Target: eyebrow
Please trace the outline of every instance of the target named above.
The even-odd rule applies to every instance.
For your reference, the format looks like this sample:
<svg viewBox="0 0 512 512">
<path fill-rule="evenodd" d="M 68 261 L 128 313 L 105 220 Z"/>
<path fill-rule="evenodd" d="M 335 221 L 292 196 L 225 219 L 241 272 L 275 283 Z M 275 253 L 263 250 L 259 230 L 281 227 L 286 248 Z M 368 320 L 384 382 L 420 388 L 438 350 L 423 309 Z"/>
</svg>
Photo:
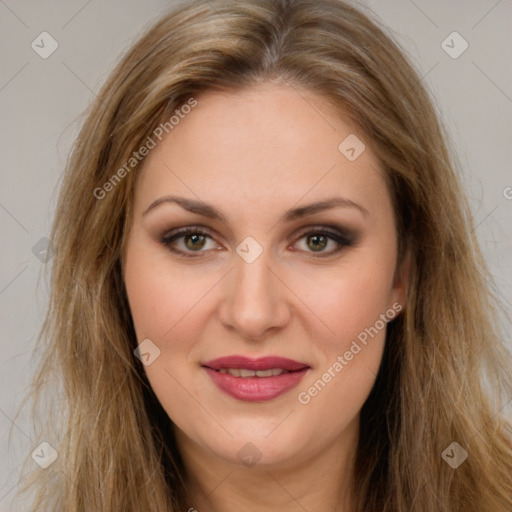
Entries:
<svg viewBox="0 0 512 512">
<path fill-rule="evenodd" d="M 337 196 L 329 198 L 318 202 L 314 202 L 304 206 L 295 208 L 289 210 L 281 217 L 280 221 L 291 221 L 326 210 L 337 207 L 352 208 L 359 210 L 365 216 L 370 215 L 367 209 L 347 198 Z M 220 221 L 227 224 L 228 222 L 226 216 L 214 207 L 202 201 L 198 201 L 187 198 L 175 196 L 164 196 L 153 201 L 147 209 L 141 214 L 144 216 L 152 210 L 161 205 L 167 203 L 173 203 L 177 204 L 187 211 L 198 214 L 211 219 Z"/>
</svg>

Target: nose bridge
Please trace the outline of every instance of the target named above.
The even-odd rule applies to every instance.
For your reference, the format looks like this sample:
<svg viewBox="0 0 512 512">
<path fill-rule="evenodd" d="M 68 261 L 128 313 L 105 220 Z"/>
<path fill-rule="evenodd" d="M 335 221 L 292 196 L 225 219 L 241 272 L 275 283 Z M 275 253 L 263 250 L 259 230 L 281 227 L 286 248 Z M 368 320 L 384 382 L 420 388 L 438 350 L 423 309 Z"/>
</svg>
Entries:
<svg viewBox="0 0 512 512">
<path fill-rule="evenodd" d="M 235 289 L 244 297 L 249 297 L 253 296 L 257 299 L 260 295 L 267 300 L 273 298 L 270 292 L 272 287 L 271 278 L 272 273 L 270 268 L 271 260 L 263 254 L 254 261 L 249 263 L 241 258 L 236 262 L 234 275 L 235 283 Z"/>
<path fill-rule="evenodd" d="M 272 266 L 273 262 L 269 251 L 263 250 L 254 258 L 255 247 L 251 247 L 249 242 L 249 247 L 242 244 L 238 247 L 234 262 L 234 267 L 222 304 L 220 317 L 223 323 L 237 329 L 240 335 L 252 338 L 262 337 L 270 329 L 284 326 L 288 320 L 290 315 L 286 298 L 286 294 L 280 282 L 273 274 Z M 250 258 L 245 256 L 253 251 Z M 244 248 L 249 250 L 244 253 Z"/>
</svg>

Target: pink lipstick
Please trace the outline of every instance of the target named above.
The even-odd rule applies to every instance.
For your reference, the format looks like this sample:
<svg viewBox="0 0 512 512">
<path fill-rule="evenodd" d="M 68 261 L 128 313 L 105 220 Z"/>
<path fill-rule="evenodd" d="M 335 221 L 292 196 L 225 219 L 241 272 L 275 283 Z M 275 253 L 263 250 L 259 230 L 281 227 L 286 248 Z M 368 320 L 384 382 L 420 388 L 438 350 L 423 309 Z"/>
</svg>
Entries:
<svg viewBox="0 0 512 512">
<path fill-rule="evenodd" d="M 286 358 L 274 356 L 269 356 L 256 359 L 252 359 L 238 355 L 232 355 L 215 359 L 202 364 L 202 366 L 217 387 L 222 391 L 236 399 L 251 402 L 261 402 L 271 400 L 295 387 L 304 376 L 310 367 L 306 364 Z"/>
</svg>

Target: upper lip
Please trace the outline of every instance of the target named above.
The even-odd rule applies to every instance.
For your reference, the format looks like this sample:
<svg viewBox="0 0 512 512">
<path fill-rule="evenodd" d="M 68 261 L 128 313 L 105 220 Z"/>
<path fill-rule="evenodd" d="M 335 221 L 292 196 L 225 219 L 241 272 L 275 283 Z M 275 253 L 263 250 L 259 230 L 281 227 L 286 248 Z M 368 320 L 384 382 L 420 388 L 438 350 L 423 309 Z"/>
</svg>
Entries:
<svg viewBox="0 0 512 512">
<path fill-rule="evenodd" d="M 292 371 L 301 370 L 305 368 L 309 368 L 309 365 L 297 361 L 282 357 L 276 356 L 268 356 L 254 359 L 239 355 L 234 355 L 230 356 L 224 356 L 201 364 L 212 369 L 218 370 L 222 368 L 229 369 L 246 369 L 255 371 L 273 369 L 282 369 Z"/>
</svg>

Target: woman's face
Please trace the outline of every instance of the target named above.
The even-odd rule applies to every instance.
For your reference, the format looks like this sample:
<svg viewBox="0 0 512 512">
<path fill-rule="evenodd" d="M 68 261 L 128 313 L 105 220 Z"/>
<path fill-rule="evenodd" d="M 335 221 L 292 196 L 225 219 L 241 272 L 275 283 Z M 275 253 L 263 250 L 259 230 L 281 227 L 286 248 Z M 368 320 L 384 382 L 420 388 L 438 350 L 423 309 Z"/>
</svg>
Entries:
<svg viewBox="0 0 512 512">
<path fill-rule="evenodd" d="M 386 321 L 397 315 L 404 302 L 404 284 L 394 279 L 397 256 L 397 237 L 390 198 L 381 168 L 363 135 L 344 119 L 338 117 L 324 100 L 305 90 L 267 83 L 236 93 L 207 93 L 197 98 L 198 103 L 148 155 L 136 186 L 133 219 L 124 256 L 124 277 L 135 329 L 150 385 L 176 427 L 175 434 L 182 448 L 246 465 L 257 463 L 285 466 L 307 460 L 328 447 L 354 449 L 358 430 L 359 412 L 375 381 L 384 348 Z"/>
</svg>

